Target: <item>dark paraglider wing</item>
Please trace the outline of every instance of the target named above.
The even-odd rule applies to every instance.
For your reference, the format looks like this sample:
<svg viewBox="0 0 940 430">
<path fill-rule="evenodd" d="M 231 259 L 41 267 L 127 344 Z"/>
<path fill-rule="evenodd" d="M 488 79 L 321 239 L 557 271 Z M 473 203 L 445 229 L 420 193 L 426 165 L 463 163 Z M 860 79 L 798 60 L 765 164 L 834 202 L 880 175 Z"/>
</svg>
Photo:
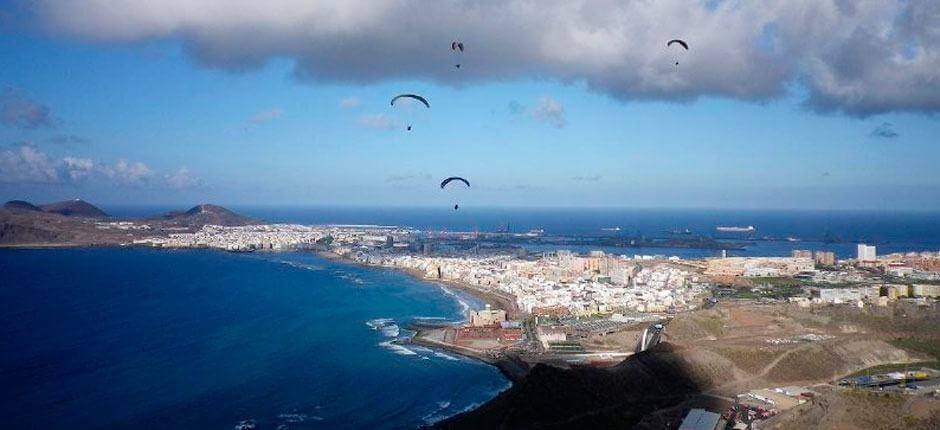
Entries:
<svg viewBox="0 0 940 430">
<path fill-rule="evenodd" d="M 668 47 L 674 44 L 678 44 L 684 48 L 686 50 L 690 49 L 689 48 L 688 44 L 684 41 L 679 39 L 674 39 L 667 42 L 667 47 Z"/>
<path fill-rule="evenodd" d="M 425 105 L 428 108 L 430 108 L 429 102 L 423 97 L 418 95 L 412 94 L 402 94 L 396 96 L 392 98 L 390 104 L 394 106 L 397 100 L 404 98 L 410 98 L 418 101 Z"/>
<path fill-rule="evenodd" d="M 457 47 L 461 53 L 462 52 L 464 51 L 464 46 L 462 42 L 458 42 L 457 45 Z"/>
<path fill-rule="evenodd" d="M 468 187 L 470 187 L 470 183 L 466 179 L 459 177 L 450 177 L 445 179 L 441 182 L 440 187 L 442 189 L 450 183 L 454 181 L 458 181 L 463 183 Z"/>
</svg>

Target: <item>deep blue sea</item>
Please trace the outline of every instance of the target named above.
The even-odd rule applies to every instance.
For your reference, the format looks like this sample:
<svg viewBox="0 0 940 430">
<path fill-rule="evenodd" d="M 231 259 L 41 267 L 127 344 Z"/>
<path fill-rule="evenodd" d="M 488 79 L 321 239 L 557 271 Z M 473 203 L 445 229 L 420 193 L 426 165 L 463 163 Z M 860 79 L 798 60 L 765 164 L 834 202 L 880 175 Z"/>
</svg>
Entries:
<svg viewBox="0 0 940 430">
<path fill-rule="evenodd" d="M 495 368 L 467 359 L 420 348 L 406 349 L 388 342 L 406 333 L 400 328 L 416 317 L 461 319 L 466 306 L 480 306 L 471 298 L 458 296 L 395 271 L 363 268 L 331 261 L 306 253 L 272 254 L 232 254 L 207 250 L 169 251 L 138 249 L 72 249 L 64 250 L 0 250 L 0 417 L 4 428 L 103 428 L 230 429 L 243 420 L 254 419 L 258 429 L 350 428 L 413 428 L 486 401 L 509 384 Z"/>
</svg>

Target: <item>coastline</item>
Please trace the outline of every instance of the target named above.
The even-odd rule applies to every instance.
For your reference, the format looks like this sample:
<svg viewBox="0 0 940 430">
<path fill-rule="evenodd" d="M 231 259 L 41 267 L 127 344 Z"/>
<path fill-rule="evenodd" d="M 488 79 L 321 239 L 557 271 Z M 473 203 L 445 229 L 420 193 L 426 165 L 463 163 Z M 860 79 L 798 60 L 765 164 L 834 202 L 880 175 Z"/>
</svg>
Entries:
<svg viewBox="0 0 940 430">
<path fill-rule="evenodd" d="M 503 309 L 507 311 L 507 316 L 517 317 L 521 312 L 514 301 L 508 297 L 489 291 L 485 291 L 467 284 L 456 281 L 436 279 L 426 277 L 422 272 L 412 269 L 374 265 L 360 262 L 333 252 L 320 250 L 313 252 L 319 256 L 331 260 L 362 267 L 373 268 L 381 267 L 403 272 L 420 281 L 436 284 L 440 287 L 450 287 L 461 291 L 495 308 Z"/>
<path fill-rule="evenodd" d="M 473 349 L 434 340 L 427 335 L 435 329 L 415 327 L 408 327 L 416 332 L 409 342 L 413 344 L 456 354 L 473 359 L 497 368 L 511 383 L 515 383 L 522 379 L 528 372 L 530 365 L 515 354 L 502 354 L 495 356 L 485 354 Z M 366 264 L 332 252 L 323 250 L 314 252 L 319 256 L 334 261 L 370 268 L 383 267 L 403 272 L 420 281 L 435 284 L 440 288 L 453 288 L 472 296 L 495 308 L 506 309 L 507 315 L 517 316 L 521 313 L 514 301 L 506 297 L 492 292 L 487 292 L 461 282 L 426 278 L 422 272 L 416 270 Z"/>
</svg>

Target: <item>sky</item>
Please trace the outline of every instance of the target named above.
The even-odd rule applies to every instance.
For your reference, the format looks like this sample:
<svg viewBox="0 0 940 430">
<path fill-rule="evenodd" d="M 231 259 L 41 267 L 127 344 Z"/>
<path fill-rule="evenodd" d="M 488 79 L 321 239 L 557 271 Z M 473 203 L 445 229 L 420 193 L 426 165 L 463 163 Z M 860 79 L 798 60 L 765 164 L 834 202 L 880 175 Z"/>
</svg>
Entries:
<svg viewBox="0 0 940 430">
<path fill-rule="evenodd" d="M 940 210 L 940 1 L 604 1 L 390 1 L 246 0 L 34 1 L 0 0 L 0 199 L 40 202 L 77 198 L 104 205 L 300 205 L 435 206 L 460 201 L 463 206 L 789 208 L 906 210 Z M 401 92 L 426 96 L 432 108 L 388 102 Z M 447 176 L 463 176 L 473 183 L 470 189 L 439 190 L 438 183 Z M 675 37 L 688 41 L 688 51 L 665 42 Z M 455 56 L 451 41 L 462 40 L 467 50 Z"/>
</svg>

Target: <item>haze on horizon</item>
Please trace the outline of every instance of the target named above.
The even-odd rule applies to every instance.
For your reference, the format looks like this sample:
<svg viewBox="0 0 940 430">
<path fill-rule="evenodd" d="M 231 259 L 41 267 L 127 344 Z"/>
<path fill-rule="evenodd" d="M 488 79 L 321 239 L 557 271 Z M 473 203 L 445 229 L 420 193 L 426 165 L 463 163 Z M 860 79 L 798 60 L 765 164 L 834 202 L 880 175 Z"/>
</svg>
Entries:
<svg viewBox="0 0 940 430">
<path fill-rule="evenodd" d="M 12 0 L 0 7 L 0 198 L 44 202 L 79 197 L 98 204 L 187 205 L 202 202 L 238 205 L 451 205 L 436 185 L 444 176 L 467 176 L 475 186 L 461 197 L 461 206 L 580 206 L 940 210 L 940 24 L 940 2 L 928 0 L 894 1 L 803 0 L 753 1 L 403 1 L 398 2 L 282 0 L 259 2 L 245 0 L 33 1 Z M 387 102 L 398 93 L 424 94 L 433 106 L 407 133 L 405 118 Z M 690 48 L 674 67 L 675 53 L 664 45 L 672 37 L 689 41 Z M 461 70 L 454 70 L 450 43 L 457 38 L 466 44 Z"/>
</svg>

